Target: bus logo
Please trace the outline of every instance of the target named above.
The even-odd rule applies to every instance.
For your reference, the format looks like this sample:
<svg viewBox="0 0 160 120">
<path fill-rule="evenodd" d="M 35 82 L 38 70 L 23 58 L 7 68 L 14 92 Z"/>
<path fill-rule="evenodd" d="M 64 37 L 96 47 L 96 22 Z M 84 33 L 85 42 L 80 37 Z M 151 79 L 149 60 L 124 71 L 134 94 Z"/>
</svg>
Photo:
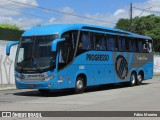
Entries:
<svg viewBox="0 0 160 120">
<path fill-rule="evenodd" d="M 123 80 L 127 77 L 128 71 L 128 64 L 125 58 L 121 55 L 119 55 L 116 60 L 115 63 L 115 69 L 117 74 L 119 78 Z"/>
</svg>

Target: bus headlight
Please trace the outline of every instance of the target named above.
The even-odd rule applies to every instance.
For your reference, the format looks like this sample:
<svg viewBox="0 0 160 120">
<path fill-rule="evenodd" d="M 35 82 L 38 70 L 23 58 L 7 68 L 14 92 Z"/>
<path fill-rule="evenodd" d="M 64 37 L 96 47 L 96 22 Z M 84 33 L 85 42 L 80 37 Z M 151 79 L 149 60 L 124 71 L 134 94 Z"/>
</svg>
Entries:
<svg viewBox="0 0 160 120">
<path fill-rule="evenodd" d="M 14 78 L 18 81 L 21 81 L 21 79 L 17 77 Z"/>
<path fill-rule="evenodd" d="M 57 75 L 54 74 L 50 76 L 43 79 L 43 81 L 47 81 L 52 79 Z"/>
</svg>

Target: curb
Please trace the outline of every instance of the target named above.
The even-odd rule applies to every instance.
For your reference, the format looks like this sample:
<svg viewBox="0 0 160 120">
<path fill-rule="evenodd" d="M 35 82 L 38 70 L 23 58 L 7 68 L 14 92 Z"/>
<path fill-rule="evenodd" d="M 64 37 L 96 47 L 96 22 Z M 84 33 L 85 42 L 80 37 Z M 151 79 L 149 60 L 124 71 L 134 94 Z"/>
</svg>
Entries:
<svg viewBox="0 0 160 120">
<path fill-rule="evenodd" d="M 16 89 L 16 86 L 14 85 L 0 85 L 0 91 L 3 90 L 7 90 Z"/>
</svg>

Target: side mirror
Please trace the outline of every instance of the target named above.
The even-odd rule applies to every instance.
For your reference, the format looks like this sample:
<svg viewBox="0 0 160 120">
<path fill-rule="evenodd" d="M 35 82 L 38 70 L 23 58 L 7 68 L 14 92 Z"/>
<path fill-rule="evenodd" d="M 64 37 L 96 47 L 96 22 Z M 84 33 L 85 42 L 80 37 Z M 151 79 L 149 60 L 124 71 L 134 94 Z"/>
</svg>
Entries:
<svg viewBox="0 0 160 120">
<path fill-rule="evenodd" d="M 57 47 L 57 43 L 65 41 L 65 38 L 60 38 L 62 39 L 57 39 L 52 42 L 52 44 L 51 51 L 54 52 L 56 51 Z"/>
<path fill-rule="evenodd" d="M 14 45 L 18 44 L 19 42 L 20 41 L 16 41 L 14 42 L 9 42 L 11 43 L 7 44 L 6 49 L 6 55 L 9 56 L 10 54 L 10 48 Z"/>
</svg>

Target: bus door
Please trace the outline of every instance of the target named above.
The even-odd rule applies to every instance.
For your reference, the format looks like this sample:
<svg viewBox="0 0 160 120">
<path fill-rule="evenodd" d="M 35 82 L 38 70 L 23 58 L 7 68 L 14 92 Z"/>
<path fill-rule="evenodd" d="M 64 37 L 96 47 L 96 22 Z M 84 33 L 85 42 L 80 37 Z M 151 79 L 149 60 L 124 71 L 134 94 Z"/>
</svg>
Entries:
<svg viewBox="0 0 160 120">
<path fill-rule="evenodd" d="M 58 52 L 59 56 L 58 63 L 58 84 L 59 88 L 67 88 L 71 86 L 69 86 L 70 80 L 70 74 L 73 74 L 69 71 L 71 71 L 72 61 L 74 57 L 75 48 L 77 36 L 77 32 L 75 31 L 71 31 L 64 33 L 62 36 L 62 38 L 65 38 L 65 41 L 60 43 L 59 44 L 59 48 Z"/>
<path fill-rule="evenodd" d="M 68 57 L 67 51 L 67 47 L 65 42 L 61 42 L 60 44 L 59 42 L 59 47 L 58 54 L 59 58 L 58 59 L 58 74 L 57 72 L 58 78 L 58 82 L 57 80 L 58 84 L 58 88 L 67 88 L 68 87 L 67 74 L 67 69 L 65 69 L 65 68 L 67 64 L 67 55 Z"/>
</svg>

